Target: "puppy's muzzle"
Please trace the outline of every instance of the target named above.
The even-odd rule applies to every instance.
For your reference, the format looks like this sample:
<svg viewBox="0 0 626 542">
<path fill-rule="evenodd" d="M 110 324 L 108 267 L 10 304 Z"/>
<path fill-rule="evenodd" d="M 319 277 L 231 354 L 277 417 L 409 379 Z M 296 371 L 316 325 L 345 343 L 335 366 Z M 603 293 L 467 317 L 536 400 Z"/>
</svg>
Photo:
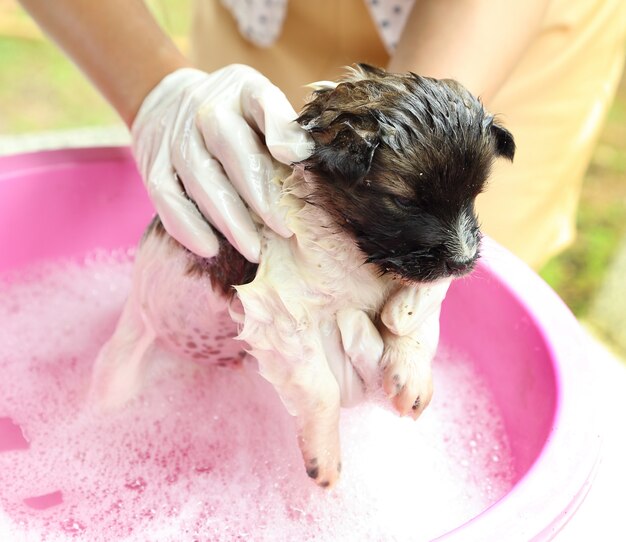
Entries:
<svg viewBox="0 0 626 542">
<path fill-rule="evenodd" d="M 444 269 L 446 273 L 452 276 L 459 277 L 467 274 L 471 272 L 474 268 L 476 264 L 478 257 L 478 253 L 475 256 L 469 259 L 458 260 L 451 258 L 444 261 Z"/>
</svg>

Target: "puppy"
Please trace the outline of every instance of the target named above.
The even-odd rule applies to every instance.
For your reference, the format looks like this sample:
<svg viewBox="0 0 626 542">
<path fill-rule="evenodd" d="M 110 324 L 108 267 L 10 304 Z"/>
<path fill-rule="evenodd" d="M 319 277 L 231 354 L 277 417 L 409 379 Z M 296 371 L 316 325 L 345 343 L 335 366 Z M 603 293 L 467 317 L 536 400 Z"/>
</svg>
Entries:
<svg viewBox="0 0 626 542">
<path fill-rule="evenodd" d="M 514 159 L 514 138 L 485 111 L 479 101 L 455 81 L 394 74 L 363 64 L 353 67 L 339 84 L 322 84 L 297 120 L 316 142 L 311 158 L 278 172 L 288 224 L 295 235 L 287 240 L 264 227 L 260 265 L 250 264 L 221 237 L 219 255 L 207 260 L 192 254 L 167 235 L 157 216 L 148 228 L 137 254 L 132 291 L 113 335 L 96 360 L 92 387 L 101 402 L 120 402 L 136 390 L 148 348 L 155 342 L 184 357 L 220 363 L 239 356 L 243 345 L 258 361 L 260 372 L 273 385 L 296 422 L 299 443 L 308 475 L 324 488 L 335 484 L 341 468 L 338 425 L 341 402 L 336 354 L 343 352 L 343 323 L 357 314 L 376 322 L 385 347 L 378 367 L 354 366 L 363 383 L 376 386 L 381 373 L 383 387 L 400 413 L 418 417 L 432 396 L 431 365 L 438 339 L 439 307 L 451 279 L 471 271 L 479 255 L 480 233 L 473 202 L 484 187 L 495 158 Z"/>
</svg>

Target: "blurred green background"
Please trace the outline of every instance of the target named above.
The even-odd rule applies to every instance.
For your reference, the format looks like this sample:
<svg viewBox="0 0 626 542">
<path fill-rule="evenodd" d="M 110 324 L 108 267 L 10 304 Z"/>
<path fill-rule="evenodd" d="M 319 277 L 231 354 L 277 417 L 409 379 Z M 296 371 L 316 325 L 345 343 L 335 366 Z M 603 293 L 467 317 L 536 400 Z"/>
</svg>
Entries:
<svg viewBox="0 0 626 542">
<path fill-rule="evenodd" d="M 579 235 L 573 246 L 550 262 L 541 270 L 541 274 L 585 324 L 623 356 L 626 352 L 626 301 L 623 290 L 626 279 L 626 79 L 623 79 L 586 177 L 583 188 L 578 216 Z M 122 125 L 114 112 L 59 50 L 47 40 L 14 0 L 0 0 L 0 139 L 19 134 L 84 127 Z M 190 0 L 147 0 L 148 4 L 159 21 L 184 51 L 188 46 L 186 37 L 191 17 Z M 618 316 L 610 313 L 620 301 L 624 303 Z"/>
<path fill-rule="evenodd" d="M 72 63 L 68 61 L 61 51 L 47 39 L 15 0 L 0 0 L 0 135 L 53 130 L 90 126 L 107 126 L 121 123 L 115 113 Z M 183 50 L 187 49 L 187 33 L 191 16 L 191 0 L 146 0 L 155 16 Z"/>
</svg>

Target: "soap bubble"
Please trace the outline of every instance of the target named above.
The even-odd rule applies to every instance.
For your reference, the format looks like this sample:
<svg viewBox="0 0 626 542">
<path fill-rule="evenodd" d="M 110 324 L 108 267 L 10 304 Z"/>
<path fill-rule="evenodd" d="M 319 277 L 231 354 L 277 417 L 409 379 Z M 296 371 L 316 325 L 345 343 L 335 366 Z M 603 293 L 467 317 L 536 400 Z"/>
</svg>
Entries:
<svg viewBox="0 0 626 542">
<path fill-rule="evenodd" d="M 112 332 L 130 287 L 133 253 L 95 251 L 81 264 L 68 261 L 44 264 L 0 282 L 0 416 L 10 416 L 28 438 L 29 448 L 0 453 L 0 540 L 82 540 L 99 541 L 262 540 L 273 541 L 356 540 L 430 540 L 480 513 L 511 489 L 514 472 L 502 419 L 484 381 L 463 356 L 443 348 L 434 365 L 436 391 L 432 404 L 418 421 L 398 417 L 381 397 L 342 412 L 342 478 L 333 492 L 321 491 L 306 475 L 296 440 L 294 422 L 252 360 L 246 360 L 240 368 L 209 366 L 177 359 L 156 348 L 139 396 L 118 411 L 103 415 L 89 408 L 85 399 L 93 363 L 99 348 Z M 59 491 L 64 496 L 48 508 L 33 510 L 23 500 Z M 228 329 L 228 322 L 216 322 L 217 329 Z"/>
</svg>

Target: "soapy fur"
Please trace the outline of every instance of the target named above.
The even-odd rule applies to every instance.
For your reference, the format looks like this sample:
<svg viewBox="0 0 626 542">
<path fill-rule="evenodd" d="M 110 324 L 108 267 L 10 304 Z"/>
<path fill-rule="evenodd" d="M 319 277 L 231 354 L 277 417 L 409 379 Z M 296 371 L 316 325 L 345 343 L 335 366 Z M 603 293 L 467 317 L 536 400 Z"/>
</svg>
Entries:
<svg viewBox="0 0 626 542">
<path fill-rule="evenodd" d="M 320 86 L 298 120 L 316 141 L 313 156 L 292 169 L 277 166 L 276 182 L 282 183 L 282 202 L 293 237 L 285 239 L 264 226 L 259 268 L 240 257 L 222 237 L 219 256 L 208 260 L 192 254 L 167 235 L 157 217 L 147 231 L 137 255 L 132 292 L 114 334 L 96 360 L 92 387 L 98 402 L 111 406 L 127 400 L 137 389 L 150 346 L 156 342 L 185 358 L 216 361 L 210 345 L 220 344 L 219 360 L 240 359 L 243 347 L 257 359 L 261 374 L 274 385 L 286 408 L 295 417 L 298 439 L 307 472 L 322 488 L 332 486 L 340 476 L 341 458 L 338 426 L 340 407 L 359 402 L 367 390 L 382 386 L 399 413 L 418 417 L 432 397 L 431 361 L 438 343 L 440 306 L 452 278 L 469 272 L 478 257 L 480 235 L 472 203 L 486 182 L 492 161 L 498 156 L 513 157 L 513 138 L 484 111 L 481 104 L 457 83 L 388 73 L 365 65 L 355 67 L 342 83 Z M 215 331 L 215 322 L 229 315 L 233 327 Z M 358 347 L 365 342 L 371 346 L 366 353 Z"/>
</svg>

